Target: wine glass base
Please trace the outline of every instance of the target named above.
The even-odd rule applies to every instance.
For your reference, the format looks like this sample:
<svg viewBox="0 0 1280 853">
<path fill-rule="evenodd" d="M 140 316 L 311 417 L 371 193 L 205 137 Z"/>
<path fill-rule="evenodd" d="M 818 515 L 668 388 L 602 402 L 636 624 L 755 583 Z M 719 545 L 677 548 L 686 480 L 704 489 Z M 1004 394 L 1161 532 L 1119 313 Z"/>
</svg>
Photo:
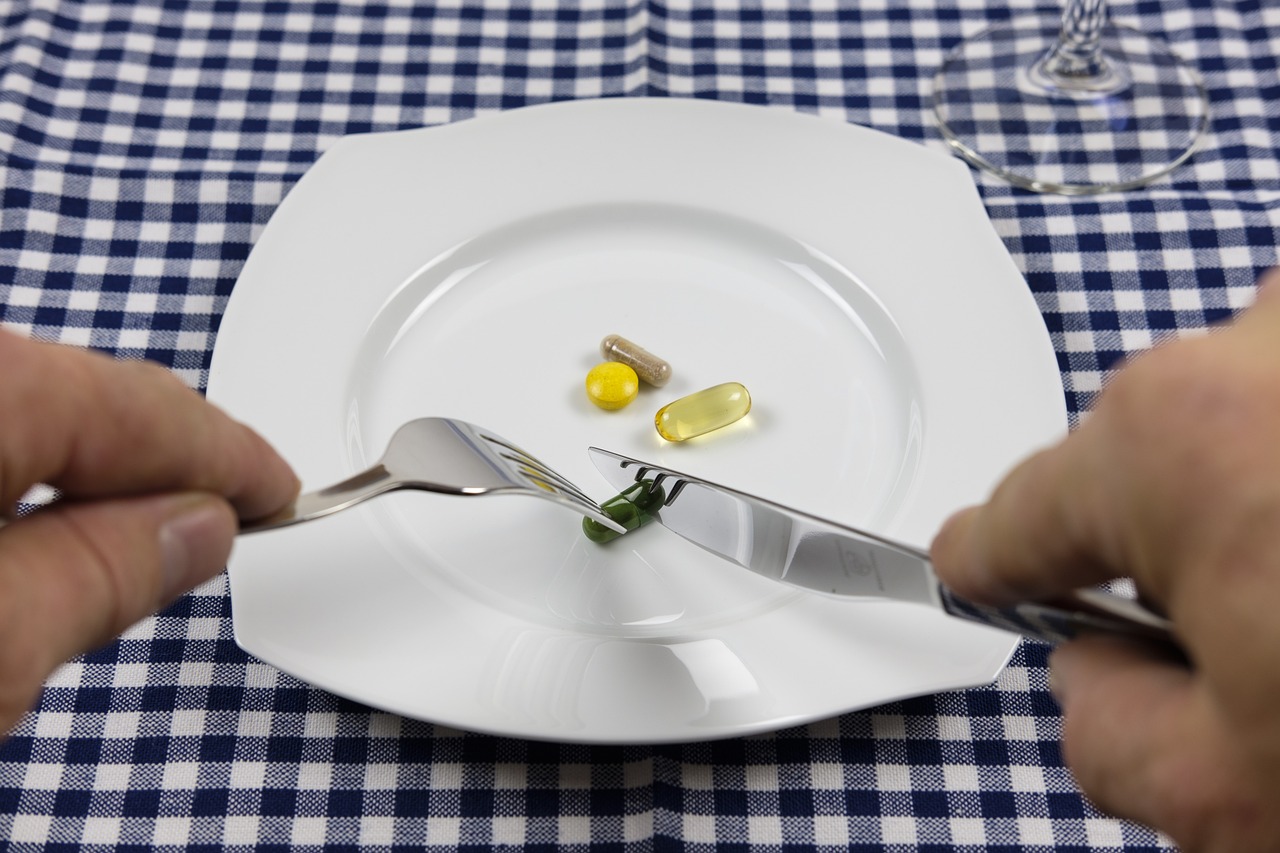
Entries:
<svg viewBox="0 0 1280 853">
<path fill-rule="evenodd" d="M 1169 173 L 1193 154 L 1208 126 L 1208 95 L 1196 72 L 1161 43 L 1134 29 L 1108 24 L 1102 31 L 1101 48 L 1107 67 L 1092 79 L 1075 79 L 1046 73 L 1042 60 L 1058 42 L 1062 19 L 1020 19 L 986 30 L 962 42 L 947 58 L 934 79 L 934 113 L 944 139 L 963 159 L 1016 185 L 1034 191 L 1078 195 L 1141 187 Z"/>
</svg>

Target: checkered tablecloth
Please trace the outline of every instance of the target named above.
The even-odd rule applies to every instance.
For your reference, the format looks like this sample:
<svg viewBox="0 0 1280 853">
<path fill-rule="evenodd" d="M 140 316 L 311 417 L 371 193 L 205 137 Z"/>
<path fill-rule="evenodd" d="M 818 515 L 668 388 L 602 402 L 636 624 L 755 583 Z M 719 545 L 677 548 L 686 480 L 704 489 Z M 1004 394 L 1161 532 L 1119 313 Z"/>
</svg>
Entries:
<svg viewBox="0 0 1280 853">
<path fill-rule="evenodd" d="M 160 361 L 203 388 L 221 315 L 246 256 L 277 203 L 319 154 L 345 133 L 435 125 L 483 113 L 554 100 L 635 95 L 712 98 L 822 113 L 942 148 L 928 116 L 931 73 L 961 36 L 1034 7 L 1030 0 L 766 0 L 490 0 L 10 0 L 0 3 L 0 323 L 34 336 Z M 513 846 L 566 849 L 1137 850 L 1168 847 L 1154 832 L 1101 816 L 1076 792 L 1056 744 L 1061 722 L 1047 690 L 1044 648 L 1025 644 L 993 686 L 913 699 L 774 734 L 704 744 L 620 748 L 545 744 L 470 734 L 378 713 L 310 687 L 248 657 L 233 644 L 226 581 L 218 579 L 52 677 L 38 707 L 0 748 L 0 840 L 15 850 L 138 847 L 395 849 Z M 1250 302 L 1257 273 L 1276 262 L 1280 204 L 1280 7 L 1266 0 L 1122 0 L 1112 15 L 1169 41 L 1202 72 L 1213 102 L 1207 147 L 1168 181 L 1141 191 L 1076 200 L 1031 195 L 975 174 L 992 220 L 1036 296 L 1055 345 L 1072 418 L 1085 409 L 1117 360 L 1166 336 L 1199 330 Z"/>
</svg>

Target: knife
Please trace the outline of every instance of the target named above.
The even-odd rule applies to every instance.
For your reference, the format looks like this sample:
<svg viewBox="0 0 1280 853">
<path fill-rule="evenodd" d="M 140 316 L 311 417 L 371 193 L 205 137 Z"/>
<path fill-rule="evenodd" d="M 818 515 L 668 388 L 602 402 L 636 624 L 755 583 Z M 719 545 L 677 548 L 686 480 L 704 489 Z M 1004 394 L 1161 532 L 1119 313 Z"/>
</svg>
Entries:
<svg viewBox="0 0 1280 853">
<path fill-rule="evenodd" d="M 589 456 L 602 475 L 620 492 L 641 481 L 663 491 L 662 504 L 649 510 L 650 516 L 668 529 L 708 551 L 760 575 L 828 595 L 887 599 L 934 607 L 950 615 L 1019 634 L 1056 645 L 1088 631 L 1115 634 L 1159 643 L 1184 658 L 1169 620 L 1135 600 L 1097 588 L 1079 589 L 1052 601 L 1021 603 L 1008 608 L 994 608 L 962 599 L 938 580 L 926 551 L 826 519 L 684 473 L 591 446 Z"/>
</svg>

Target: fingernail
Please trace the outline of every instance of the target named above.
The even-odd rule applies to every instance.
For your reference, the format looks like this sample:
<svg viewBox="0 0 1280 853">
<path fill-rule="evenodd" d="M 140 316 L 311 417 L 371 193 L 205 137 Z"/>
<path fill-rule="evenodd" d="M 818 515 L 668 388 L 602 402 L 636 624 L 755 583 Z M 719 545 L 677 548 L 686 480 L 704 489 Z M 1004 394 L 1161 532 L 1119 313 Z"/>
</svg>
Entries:
<svg viewBox="0 0 1280 853">
<path fill-rule="evenodd" d="M 1063 696 L 1061 682 L 1061 678 L 1051 664 L 1049 665 L 1047 678 L 1049 691 L 1059 705 L 1063 705 Z"/>
<path fill-rule="evenodd" d="M 945 519 L 939 528 L 933 540 L 932 547 L 936 548 L 946 544 L 949 539 L 954 536 L 961 520 L 968 510 L 963 509 L 953 513 Z"/>
<path fill-rule="evenodd" d="M 235 531 L 234 515 L 224 502 L 207 495 L 185 495 L 170 498 L 169 516 L 161 525 L 159 532 L 164 594 L 167 600 L 174 598 L 218 573 L 225 564 Z"/>
<path fill-rule="evenodd" d="M 1060 707 L 1065 705 L 1067 694 L 1069 678 L 1064 671 L 1067 667 L 1062 662 L 1061 654 L 1063 649 L 1057 649 L 1050 655 L 1048 663 L 1048 689 Z"/>
</svg>

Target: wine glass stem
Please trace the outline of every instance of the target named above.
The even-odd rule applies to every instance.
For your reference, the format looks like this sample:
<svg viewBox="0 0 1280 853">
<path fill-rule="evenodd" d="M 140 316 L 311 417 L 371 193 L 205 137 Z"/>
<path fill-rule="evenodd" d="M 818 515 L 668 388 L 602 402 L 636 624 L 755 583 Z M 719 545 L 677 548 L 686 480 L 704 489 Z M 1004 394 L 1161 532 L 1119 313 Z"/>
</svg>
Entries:
<svg viewBox="0 0 1280 853">
<path fill-rule="evenodd" d="M 1061 29 L 1057 41 L 1038 62 L 1032 72 L 1032 78 L 1047 88 L 1070 91 L 1098 93 L 1123 89 L 1128 82 L 1122 71 L 1109 62 L 1101 47 L 1102 31 L 1107 22 L 1106 0 L 1066 0 Z"/>
</svg>

